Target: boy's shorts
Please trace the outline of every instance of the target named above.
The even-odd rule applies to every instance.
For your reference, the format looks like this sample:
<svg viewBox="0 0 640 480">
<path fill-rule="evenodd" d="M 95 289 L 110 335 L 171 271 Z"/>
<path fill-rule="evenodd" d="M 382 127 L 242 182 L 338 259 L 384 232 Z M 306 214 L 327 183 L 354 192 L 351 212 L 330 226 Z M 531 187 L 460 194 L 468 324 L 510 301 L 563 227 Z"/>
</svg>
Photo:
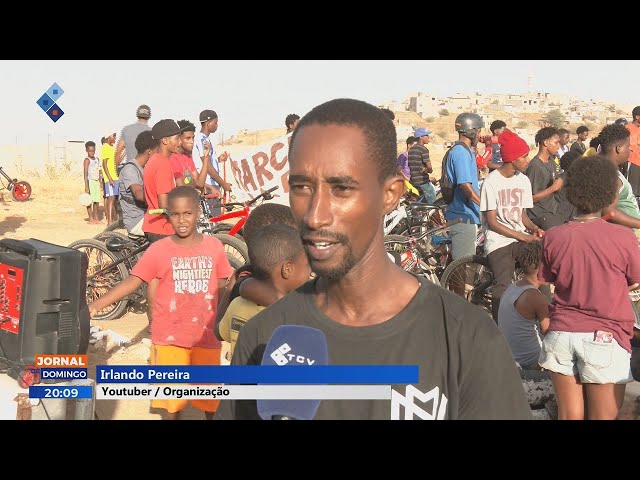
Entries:
<svg viewBox="0 0 640 480">
<path fill-rule="evenodd" d="M 100 184 L 98 180 L 91 180 L 91 179 L 88 181 L 89 185 L 89 191 L 91 198 L 92 202 L 96 203 L 100 203 L 101 195 L 101 193 Z"/>
<path fill-rule="evenodd" d="M 168 345 L 158 345 L 152 344 L 151 353 L 151 365 L 220 365 L 221 348 L 204 348 L 198 347 L 186 348 Z M 186 407 L 189 401 L 194 407 L 204 411 L 213 413 L 217 410 L 220 400 L 197 400 L 175 399 L 155 399 L 151 401 L 151 408 L 161 408 L 166 410 L 170 413 L 175 413 L 181 411 Z M 177 387 L 178 384 L 171 384 Z"/>
<path fill-rule="evenodd" d="M 613 339 L 612 343 L 598 343 L 594 341 L 594 332 L 584 333 L 550 331 L 544 337 L 539 362 L 540 366 L 549 371 L 568 376 L 579 375 L 581 383 L 608 384 L 624 384 L 632 381 L 630 362 L 631 354 Z"/>
<path fill-rule="evenodd" d="M 109 197 L 116 196 L 116 198 L 119 194 L 119 182 L 116 180 L 113 187 L 108 183 L 110 182 L 104 182 L 104 185 L 105 197 Z"/>
</svg>

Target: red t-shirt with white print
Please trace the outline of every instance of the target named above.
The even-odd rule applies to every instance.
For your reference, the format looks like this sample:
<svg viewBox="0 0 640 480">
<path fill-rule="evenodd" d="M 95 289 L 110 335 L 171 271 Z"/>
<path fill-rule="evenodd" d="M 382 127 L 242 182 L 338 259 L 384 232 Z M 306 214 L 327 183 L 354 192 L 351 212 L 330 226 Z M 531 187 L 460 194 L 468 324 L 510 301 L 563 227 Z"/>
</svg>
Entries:
<svg viewBox="0 0 640 480">
<path fill-rule="evenodd" d="M 220 348 L 220 341 L 215 337 L 213 330 L 218 304 L 218 279 L 226 279 L 235 272 L 229 263 L 222 244 L 217 238 L 204 235 L 200 243 L 190 246 L 183 246 L 176 243 L 171 236 L 153 243 L 133 268 L 132 274 L 148 283 L 156 277 L 159 281 L 155 296 L 151 338 L 152 342 L 157 345 L 170 345 L 188 348 L 194 347 L 213 348 Z"/>
</svg>

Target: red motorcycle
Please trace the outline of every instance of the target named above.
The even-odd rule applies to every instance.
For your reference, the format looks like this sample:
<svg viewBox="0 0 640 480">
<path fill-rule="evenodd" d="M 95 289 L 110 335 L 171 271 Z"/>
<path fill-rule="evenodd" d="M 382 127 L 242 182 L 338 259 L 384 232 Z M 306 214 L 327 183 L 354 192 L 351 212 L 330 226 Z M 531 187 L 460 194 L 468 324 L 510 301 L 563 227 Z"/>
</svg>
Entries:
<svg viewBox="0 0 640 480">
<path fill-rule="evenodd" d="M 7 190 L 11 191 L 14 201 L 22 202 L 26 201 L 31 197 L 32 189 L 29 183 L 25 181 L 18 181 L 17 179 L 13 179 L 6 174 L 0 165 L 0 173 L 7 181 L 9 185 L 5 185 L 3 181 L 0 178 L 0 182 Z"/>
</svg>

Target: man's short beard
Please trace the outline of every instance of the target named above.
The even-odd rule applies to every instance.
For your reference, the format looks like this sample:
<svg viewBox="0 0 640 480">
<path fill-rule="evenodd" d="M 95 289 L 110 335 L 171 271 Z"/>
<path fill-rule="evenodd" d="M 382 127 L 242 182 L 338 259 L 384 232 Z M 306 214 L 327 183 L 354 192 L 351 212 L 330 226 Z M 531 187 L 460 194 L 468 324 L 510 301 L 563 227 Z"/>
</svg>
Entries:
<svg viewBox="0 0 640 480">
<path fill-rule="evenodd" d="M 346 276 L 353 268 L 357 264 L 357 260 L 353 253 L 351 246 L 346 243 L 346 254 L 338 266 L 332 267 L 325 267 L 309 259 L 311 269 L 316 273 L 318 277 L 321 277 L 332 281 L 339 280 Z"/>
</svg>

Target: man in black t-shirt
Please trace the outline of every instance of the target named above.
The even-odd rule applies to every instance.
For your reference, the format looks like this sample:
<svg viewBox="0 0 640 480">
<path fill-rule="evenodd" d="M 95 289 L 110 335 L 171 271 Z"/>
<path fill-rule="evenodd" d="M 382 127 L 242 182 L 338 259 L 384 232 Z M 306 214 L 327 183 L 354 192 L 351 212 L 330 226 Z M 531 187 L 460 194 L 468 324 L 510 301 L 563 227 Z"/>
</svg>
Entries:
<svg viewBox="0 0 640 480">
<path fill-rule="evenodd" d="M 587 127 L 583 125 L 577 128 L 576 133 L 578 137 L 576 141 L 570 146 L 570 151 L 576 151 L 582 155 L 586 152 L 587 148 L 585 142 L 589 135 L 589 131 Z"/>
<path fill-rule="evenodd" d="M 532 222 L 544 230 L 560 225 L 568 221 L 565 208 L 559 208 L 559 201 L 562 197 L 556 195 L 563 186 L 563 181 L 557 173 L 554 159 L 560 147 L 560 136 L 558 130 L 554 127 L 546 127 L 539 130 L 535 137 L 536 145 L 540 148 L 537 154 L 530 162 L 525 174 L 531 181 L 534 206 L 527 212 Z"/>
<path fill-rule="evenodd" d="M 326 336 L 330 365 L 419 365 L 419 382 L 392 385 L 391 400 L 322 400 L 314 419 L 530 419 L 531 414 L 518 372 L 505 339 L 487 314 L 456 295 L 402 270 L 386 254 L 383 241 L 383 216 L 394 209 L 404 191 L 404 177 L 396 173 L 396 133 L 393 123 L 379 108 L 359 100 L 336 99 L 315 107 L 300 120 L 291 140 L 289 154 L 290 204 L 294 218 L 299 222 L 304 247 L 312 269 L 317 277 L 262 311 L 244 325 L 235 348 L 232 365 L 259 365 L 272 332 L 280 325 L 303 325 L 322 330 Z M 221 400 L 216 419 L 258 419 L 256 400 Z"/>
</svg>

